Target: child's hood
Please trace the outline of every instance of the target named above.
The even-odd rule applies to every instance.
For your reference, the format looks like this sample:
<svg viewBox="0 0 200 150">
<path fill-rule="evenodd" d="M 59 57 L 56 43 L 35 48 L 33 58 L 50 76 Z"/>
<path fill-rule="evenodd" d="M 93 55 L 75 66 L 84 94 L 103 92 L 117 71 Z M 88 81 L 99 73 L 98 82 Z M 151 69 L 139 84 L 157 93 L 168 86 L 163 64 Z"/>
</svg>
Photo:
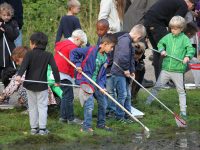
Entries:
<svg viewBox="0 0 200 150">
<path fill-rule="evenodd" d="M 70 48 L 71 47 L 76 48 L 77 47 L 72 41 L 68 40 L 64 40 L 64 41 L 57 42 L 55 46 L 55 50 L 58 51 L 65 47 L 69 47 Z"/>
</svg>

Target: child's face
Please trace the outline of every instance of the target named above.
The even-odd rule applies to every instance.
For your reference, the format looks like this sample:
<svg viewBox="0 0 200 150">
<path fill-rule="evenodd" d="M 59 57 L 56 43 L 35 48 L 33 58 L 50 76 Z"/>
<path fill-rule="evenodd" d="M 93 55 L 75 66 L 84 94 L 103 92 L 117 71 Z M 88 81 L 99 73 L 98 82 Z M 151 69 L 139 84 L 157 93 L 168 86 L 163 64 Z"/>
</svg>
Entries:
<svg viewBox="0 0 200 150">
<path fill-rule="evenodd" d="M 30 49 L 34 49 L 35 48 L 35 44 L 30 41 Z"/>
<path fill-rule="evenodd" d="M 23 60 L 23 58 L 18 58 L 15 62 L 17 65 L 21 65 Z"/>
<path fill-rule="evenodd" d="M 141 39 L 142 41 L 143 36 L 137 33 L 133 35 L 132 39 L 134 43 L 140 42 Z"/>
<path fill-rule="evenodd" d="M 140 61 L 139 60 L 142 56 L 144 54 L 135 54 L 134 56 L 134 60 L 136 61 Z"/>
<path fill-rule="evenodd" d="M 173 27 L 171 28 L 171 32 L 173 35 L 177 35 L 181 33 L 182 31 L 182 29 L 177 27 Z"/>
<path fill-rule="evenodd" d="M 106 53 L 108 53 L 112 51 L 113 51 L 113 49 L 115 45 L 114 43 L 109 43 L 105 42 L 101 44 L 100 45 L 101 49 Z"/>
<path fill-rule="evenodd" d="M 103 37 L 108 31 L 109 29 L 110 28 L 101 23 L 99 23 L 96 25 L 97 34 L 99 37 Z"/>
<path fill-rule="evenodd" d="M 7 22 L 12 18 L 11 14 L 6 11 L 2 11 L 0 17 L 1 15 L 1 19 L 5 22 Z"/>
<path fill-rule="evenodd" d="M 71 8 L 71 12 L 76 15 L 77 14 L 80 12 L 80 6 L 75 6 Z"/>
</svg>

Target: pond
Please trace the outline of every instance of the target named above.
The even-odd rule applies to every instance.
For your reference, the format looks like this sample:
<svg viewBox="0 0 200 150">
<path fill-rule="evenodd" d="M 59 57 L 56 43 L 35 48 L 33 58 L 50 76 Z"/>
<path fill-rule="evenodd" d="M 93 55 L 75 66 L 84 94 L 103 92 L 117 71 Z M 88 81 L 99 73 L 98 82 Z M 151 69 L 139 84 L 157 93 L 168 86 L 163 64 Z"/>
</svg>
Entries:
<svg viewBox="0 0 200 150">
<path fill-rule="evenodd" d="M 120 143 L 114 143 L 110 142 L 113 140 L 107 140 L 98 145 L 87 143 L 81 143 L 81 144 L 78 142 L 70 143 L 64 144 L 66 143 L 60 144 L 53 143 L 45 144 L 33 145 L 26 143 L 28 144 L 20 145 L 9 145 L 1 147 L 0 146 L 0 150 L 5 150 L 9 149 L 10 150 L 64 150 L 68 149 L 79 150 L 90 150 L 94 149 L 99 150 L 200 150 L 200 131 L 175 130 L 168 130 L 164 129 L 151 133 L 151 137 L 147 139 L 147 138 L 143 136 L 144 135 L 140 133 L 136 133 L 130 136 L 132 142 L 128 143 L 124 142 Z M 126 139 L 123 140 L 126 141 Z"/>
</svg>

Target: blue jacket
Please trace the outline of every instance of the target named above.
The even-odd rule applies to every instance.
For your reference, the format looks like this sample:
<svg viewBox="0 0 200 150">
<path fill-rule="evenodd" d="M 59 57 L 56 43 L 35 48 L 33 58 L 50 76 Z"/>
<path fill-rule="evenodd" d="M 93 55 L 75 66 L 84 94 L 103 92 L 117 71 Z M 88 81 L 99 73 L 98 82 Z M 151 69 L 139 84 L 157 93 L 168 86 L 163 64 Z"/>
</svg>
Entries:
<svg viewBox="0 0 200 150">
<path fill-rule="evenodd" d="M 115 45 L 115 50 L 114 55 L 113 62 L 117 63 L 124 71 L 129 70 L 131 74 L 135 72 L 135 62 L 133 57 L 135 52 L 135 50 L 133 46 L 132 45 L 132 40 L 129 34 L 130 33 L 126 33 L 119 37 L 118 38 L 118 42 L 116 46 Z M 113 64 L 111 68 L 111 74 L 121 76 L 125 76 L 123 71 L 120 70 L 117 66 Z"/>
<path fill-rule="evenodd" d="M 99 50 L 99 47 L 97 46 L 95 47 L 94 47 L 90 53 L 88 58 L 85 64 L 85 65 L 82 69 L 85 74 L 87 74 L 91 79 L 95 70 L 96 64 L 96 60 L 97 54 Z M 88 52 L 91 47 L 88 47 L 84 48 L 77 48 L 72 51 L 71 51 L 70 55 L 70 59 L 77 67 L 81 67 L 81 65 L 83 61 L 86 57 L 88 53 Z M 96 82 L 100 87 L 105 88 L 106 80 L 106 74 L 107 60 L 102 66 L 98 74 Z M 77 80 L 77 84 L 80 84 L 82 82 L 86 82 L 90 83 L 88 79 L 83 76 L 81 76 L 81 78 Z"/>
</svg>

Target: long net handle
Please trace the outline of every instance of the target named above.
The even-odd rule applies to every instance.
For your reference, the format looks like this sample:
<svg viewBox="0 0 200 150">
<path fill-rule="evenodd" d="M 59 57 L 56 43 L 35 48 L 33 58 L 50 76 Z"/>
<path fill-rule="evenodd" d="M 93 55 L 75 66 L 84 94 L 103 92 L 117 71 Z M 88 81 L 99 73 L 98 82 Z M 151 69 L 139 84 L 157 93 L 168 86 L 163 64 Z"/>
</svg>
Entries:
<svg viewBox="0 0 200 150">
<path fill-rule="evenodd" d="M 3 32 L 3 37 L 5 42 L 10 56 L 11 56 L 11 52 L 6 38 L 4 33 Z M 14 67 L 15 70 L 16 68 L 14 61 L 11 60 Z"/>
<path fill-rule="evenodd" d="M 166 56 L 170 57 L 181 62 L 182 62 L 184 61 L 180 59 L 173 56 L 167 54 Z M 149 48 L 151 50 L 160 54 L 160 52 L 159 51 L 155 49 Z"/>
<path fill-rule="evenodd" d="M 170 112 L 174 115 L 175 113 L 171 110 L 163 103 L 149 91 L 137 81 L 132 77 L 130 76 L 131 79 L 135 82 L 141 87 L 148 93 L 153 97 L 163 106 Z M 124 70 L 115 62 L 112 63 L 115 64 L 120 70 L 124 72 Z"/>
<path fill-rule="evenodd" d="M 141 122 L 127 110 L 119 103 L 111 96 L 105 91 L 104 90 L 104 94 L 107 96 L 117 105 L 124 111 L 132 118 L 137 122 L 143 127 L 144 127 L 145 130 L 149 132 L 150 130 Z M 85 76 L 89 81 L 95 85 L 98 89 L 103 90 L 98 84 L 95 83 L 97 82 L 95 82 L 83 72 L 81 72 L 83 76 Z M 57 51 L 60 56 L 62 57 L 71 65 L 76 69 L 78 68 L 69 60 L 69 59 L 64 56 L 61 52 Z"/>
<path fill-rule="evenodd" d="M 37 83 L 50 84 L 55 84 L 55 82 L 47 82 L 43 81 L 31 80 L 23 80 L 21 81 L 28 82 Z M 80 86 L 79 85 L 69 84 L 60 83 L 60 85 L 73 87 L 80 88 Z M 10 78 L 9 80 L 15 80 L 11 78 Z"/>
</svg>

